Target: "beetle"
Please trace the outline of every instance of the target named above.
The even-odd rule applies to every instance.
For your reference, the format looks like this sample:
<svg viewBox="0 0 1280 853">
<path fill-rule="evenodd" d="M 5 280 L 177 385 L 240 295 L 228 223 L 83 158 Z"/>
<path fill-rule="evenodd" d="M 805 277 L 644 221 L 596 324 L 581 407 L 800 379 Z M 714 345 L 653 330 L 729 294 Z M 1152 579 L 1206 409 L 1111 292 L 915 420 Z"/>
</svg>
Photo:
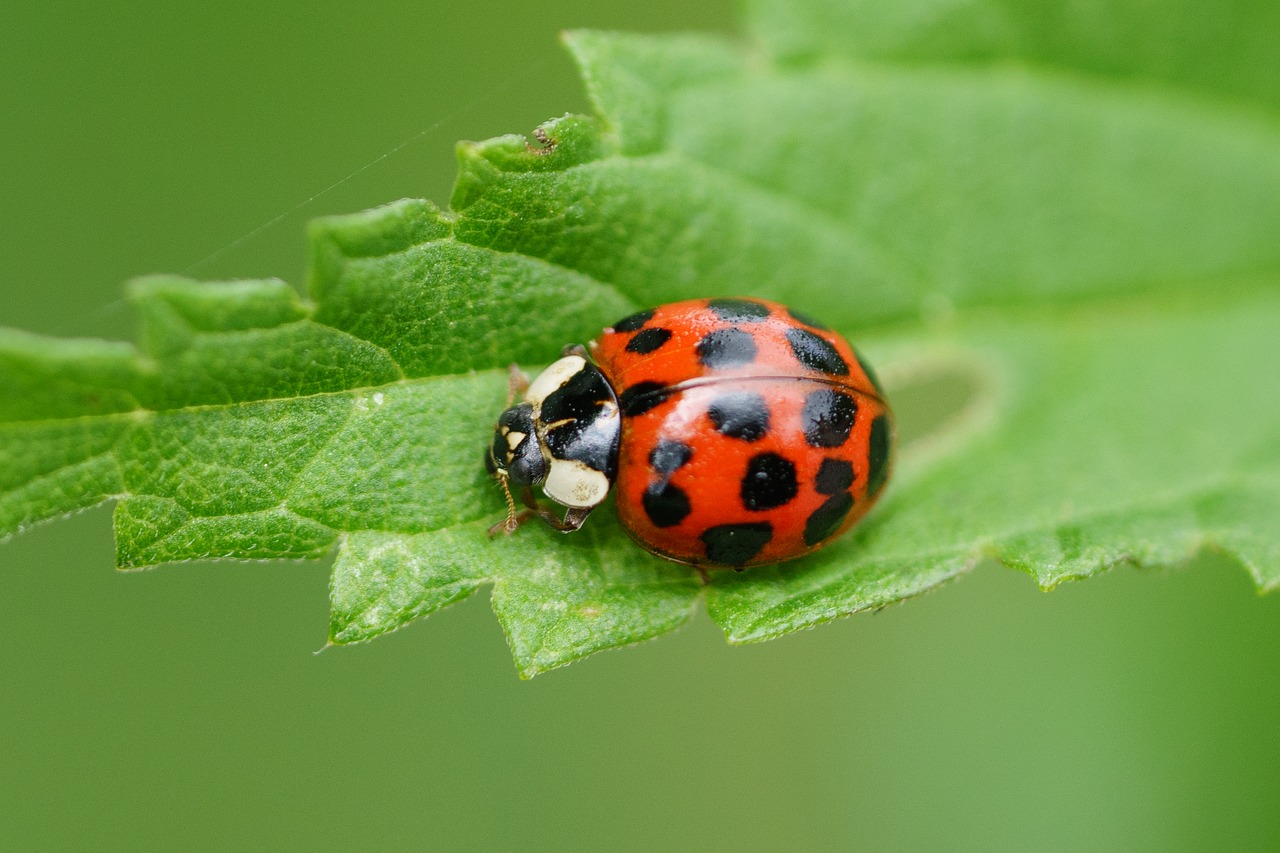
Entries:
<svg viewBox="0 0 1280 853">
<path fill-rule="evenodd" d="M 538 517 L 559 531 L 572 532 L 613 492 L 622 526 L 644 548 L 664 558 L 696 566 L 741 568 L 793 559 L 819 549 L 849 529 L 876 502 L 889 477 L 895 433 L 891 411 L 873 371 L 842 336 L 811 317 L 774 302 L 750 297 L 679 301 L 633 314 L 604 329 L 587 347 L 570 346 L 531 382 L 513 365 L 510 403 L 498 420 L 485 463 L 507 494 L 508 517 L 490 529 L 490 536 L 513 532 L 529 518 Z M 563 516 L 537 503 L 532 486 L 565 510 Z M 526 509 L 517 511 L 512 486 Z"/>
</svg>

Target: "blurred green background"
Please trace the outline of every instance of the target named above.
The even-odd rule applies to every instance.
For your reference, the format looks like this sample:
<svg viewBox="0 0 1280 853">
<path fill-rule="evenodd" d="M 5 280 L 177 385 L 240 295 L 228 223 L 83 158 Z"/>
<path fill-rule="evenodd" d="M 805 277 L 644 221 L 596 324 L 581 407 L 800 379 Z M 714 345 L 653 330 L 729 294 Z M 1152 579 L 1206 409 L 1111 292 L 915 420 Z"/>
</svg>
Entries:
<svg viewBox="0 0 1280 853">
<path fill-rule="evenodd" d="M 242 848 L 804 849 L 1120 850 L 1280 849 L 1279 596 L 1259 598 L 1238 566 L 1208 553 L 1184 570 L 1115 572 L 1044 595 L 1024 576 L 991 565 L 925 599 L 760 646 L 730 649 L 702 616 L 676 635 L 519 683 L 483 594 L 382 641 L 314 656 L 327 630 L 327 564 L 194 564 L 129 575 L 113 572 L 109 509 L 101 508 L 0 543 L 7 631 L 0 649 L 0 849 Z M 447 200 L 454 140 L 523 130 L 587 102 L 555 34 L 564 27 L 733 31 L 731 0 L 607 5 L 580 0 L 470 4 L 277 2 L 199 11 L 160 3 L 9 2 L 0 41 L 0 324 L 59 335 L 129 336 L 120 282 L 148 271 L 186 271 L 203 278 L 273 275 L 302 280 L 305 220 L 413 195 Z M 310 197 L 410 138 L 412 142 L 296 211 Z M 282 221 L 228 248 L 233 241 L 288 210 Z"/>
</svg>

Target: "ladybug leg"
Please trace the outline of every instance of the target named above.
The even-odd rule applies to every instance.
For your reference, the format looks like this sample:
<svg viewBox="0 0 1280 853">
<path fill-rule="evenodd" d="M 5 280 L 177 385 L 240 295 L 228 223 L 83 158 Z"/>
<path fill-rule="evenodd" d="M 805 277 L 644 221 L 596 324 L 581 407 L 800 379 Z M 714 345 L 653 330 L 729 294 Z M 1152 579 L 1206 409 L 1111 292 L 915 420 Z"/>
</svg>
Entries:
<svg viewBox="0 0 1280 853">
<path fill-rule="evenodd" d="M 574 532 L 580 528 L 590 512 L 590 508 L 572 508 L 567 511 L 563 520 L 550 509 L 540 507 L 536 509 L 527 509 L 519 511 L 508 521 L 498 522 L 489 529 L 489 538 L 494 538 L 500 533 L 510 534 L 527 522 L 534 518 L 540 518 L 549 526 L 558 531 L 564 533 Z"/>
<path fill-rule="evenodd" d="M 542 517 L 555 529 L 566 534 L 580 529 L 593 508 L 587 507 L 585 508 L 568 508 L 562 521 L 558 519 L 548 510 Z"/>
<path fill-rule="evenodd" d="M 549 510 L 537 509 L 528 509 L 517 511 L 513 509 L 506 519 L 491 526 L 488 531 L 488 536 L 491 540 L 500 534 L 511 535 L 524 524 L 535 517 L 546 517 L 542 514 L 554 516 Z"/>
<path fill-rule="evenodd" d="M 586 359 L 590 360 L 590 355 L 585 347 L 580 344 L 571 344 L 565 346 L 560 353 L 562 357 L 577 355 Z"/>
<path fill-rule="evenodd" d="M 518 523 L 522 523 L 535 515 L 539 517 L 556 531 L 567 533 L 579 530 L 593 508 L 568 508 L 562 520 L 554 511 L 538 505 L 531 486 L 526 486 L 521 492 L 521 500 L 527 508 L 518 515 Z"/>
<path fill-rule="evenodd" d="M 513 363 L 509 367 L 509 373 L 508 392 L 506 408 L 510 408 L 517 397 L 527 391 L 530 383 L 529 377 L 522 371 L 518 365 Z"/>
<path fill-rule="evenodd" d="M 521 489 L 520 494 L 521 501 L 525 507 L 535 512 L 542 508 L 537 503 L 536 498 L 533 491 L 532 486 L 526 486 Z"/>
<path fill-rule="evenodd" d="M 511 535 L 521 526 L 535 517 L 540 518 L 556 531 L 567 533 L 580 529 L 593 508 L 568 508 L 562 520 L 554 511 L 538 505 L 531 486 L 526 486 L 520 490 L 520 498 L 526 509 L 517 511 L 505 478 L 499 478 L 508 500 L 509 513 L 506 519 L 491 526 L 487 532 L 490 540 L 500 534 Z"/>
<path fill-rule="evenodd" d="M 537 515 L 535 512 L 530 510 L 523 510 L 507 516 L 508 518 L 491 526 L 488 531 L 488 536 L 491 540 L 500 534 L 510 535 L 526 522 Z"/>
</svg>

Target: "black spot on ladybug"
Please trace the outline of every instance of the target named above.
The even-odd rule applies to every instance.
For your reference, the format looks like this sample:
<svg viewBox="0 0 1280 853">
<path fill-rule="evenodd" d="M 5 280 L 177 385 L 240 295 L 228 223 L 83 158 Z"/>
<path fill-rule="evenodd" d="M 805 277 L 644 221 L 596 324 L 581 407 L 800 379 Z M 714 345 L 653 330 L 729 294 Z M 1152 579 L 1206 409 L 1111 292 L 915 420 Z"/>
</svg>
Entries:
<svg viewBox="0 0 1280 853">
<path fill-rule="evenodd" d="M 706 546 L 707 557 L 713 562 L 733 566 L 741 566 L 756 557 L 772 538 L 773 534 L 772 526 L 768 521 L 720 525 L 709 528 L 701 534 L 700 538 Z"/>
<path fill-rule="evenodd" d="M 829 448 L 842 446 L 848 439 L 857 415 L 857 405 L 853 397 L 841 391 L 825 388 L 809 393 L 806 397 L 802 415 L 802 421 L 806 443 L 814 447 Z"/>
<path fill-rule="evenodd" d="M 688 445 L 678 440 L 661 440 L 650 453 L 648 459 L 653 470 L 661 476 L 668 477 L 681 467 L 689 462 L 693 454 L 693 449 Z"/>
<path fill-rule="evenodd" d="M 768 404 L 762 395 L 752 392 L 734 392 L 719 395 L 713 401 L 708 410 L 708 415 L 716 430 L 729 437 L 751 442 L 759 440 L 767 433 L 770 423 Z"/>
<path fill-rule="evenodd" d="M 777 454 L 765 453 L 752 457 L 748 464 L 746 473 L 741 482 L 740 490 L 743 503 L 748 510 L 761 511 L 783 506 L 795 497 L 798 491 L 795 466 L 792 462 Z"/>
<path fill-rule="evenodd" d="M 672 332 L 664 328 L 655 327 L 642 330 L 629 341 L 625 348 L 629 352 L 640 354 L 648 354 L 662 347 L 672 336 Z"/>
<path fill-rule="evenodd" d="M 649 411 L 667 400 L 673 392 L 669 386 L 656 382 L 647 381 L 637 383 L 627 388 L 618 398 L 620 408 L 624 416 L 636 416 Z"/>
<path fill-rule="evenodd" d="M 656 527 L 663 528 L 677 525 L 685 519 L 691 511 L 691 505 L 688 497 L 682 489 L 669 483 L 653 483 L 647 488 L 642 497 L 642 503 L 648 517 Z"/>
<path fill-rule="evenodd" d="M 769 307 L 756 302 L 741 299 L 726 298 L 709 300 L 708 308 L 718 315 L 721 320 L 732 323 L 748 323 L 758 321 L 768 316 L 770 312 Z"/>
<path fill-rule="evenodd" d="M 735 328 L 729 328 L 711 332 L 702 338 L 696 346 L 696 352 L 700 362 L 705 366 L 711 368 L 722 368 L 735 367 L 749 364 L 756 358 L 757 350 L 752 334 Z"/>
<path fill-rule="evenodd" d="M 888 418 L 882 413 L 872 421 L 869 440 L 868 459 L 868 472 L 867 495 L 874 495 L 882 488 L 888 472 L 891 436 Z"/>
<path fill-rule="evenodd" d="M 830 329 L 829 327 L 819 322 L 809 315 L 791 308 L 787 308 L 787 312 L 792 318 L 805 325 L 825 331 Z"/>
<path fill-rule="evenodd" d="M 855 357 L 860 367 L 869 380 L 876 391 L 883 397 L 883 389 L 879 380 L 875 373 L 867 362 L 855 350 Z"/>
<path fill-rule="evenodd" d="M 832 375 L 844 376 L 850 374 L 849 366 L 830 342 L 806 329 L 800 328 L 789 328 L 785 334 L 797 360 L 810 369 Z"/>
<path fill-rule="evenodd" d="M 613 324 L 611 328 L 615 332 L 620 332 L 627 333 L 637 331 L 643 327 L 654 315 L 654 310 L 647 310 L 632 314 L 624 318 Z"/>
<path fill-rule="evenodd" d="M 855 476 L 852 464 L 846 460 L 825 458 L 815 477 L 815 488 L 820 494 L 829 495 L 835 495 L 848 490 L 851 486 Z"/>
<path fill-rule="evenodd" d="M 843 492 L 829 498 L 816 510 L 807 519 L 803 536 L 806 545 L 813 546 L 830 537 L 839 527 L 853 506 L 853 497 L 847 492 Z"/>
</svg>

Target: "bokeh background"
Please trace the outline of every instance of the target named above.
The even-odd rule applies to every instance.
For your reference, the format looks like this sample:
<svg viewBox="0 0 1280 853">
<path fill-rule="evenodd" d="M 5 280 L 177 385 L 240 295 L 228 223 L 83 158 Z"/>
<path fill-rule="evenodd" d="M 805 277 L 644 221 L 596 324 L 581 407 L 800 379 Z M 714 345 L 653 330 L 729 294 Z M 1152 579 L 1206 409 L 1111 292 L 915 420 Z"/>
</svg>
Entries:
<svg viewBox="0 0 1280 853">
<path fill-rule="evenodd" d="M 1045 595 L 1019 573 L 989 565 L 924 599 L 759 646 L 730 649 L 701 615 L 678 634 L 520 683 L 483 594 L 374 644 L 325 652 L 327 563 L 191 564 L 131 575 L 113 572 L 109 508 L 100 508 L 0 543 L 0 849 L 617 849 L 1280 850 L 1280 595 L 1261 599 L 1240 567 L 1211 552 L 1169 571 L 1120 570 Z M 454 140 L 526 131 L 553 115 L 586 109 L 586 99 L 555 34 L 566 27 L 733 32 L 736 13 L 732 1 L 604 4 L 582 0 L 358 4 L 295 0 L 202 10 L 164 2 L 7 2 L 0 36 L 0 323 L 51 334 L 129 337 L 132 328 L 119 285 L 131 275 L 172 270 L 208 278 L 278 275 L 299 283 L 305 263 L 304 221 L 412 195 L 448 200 Z M 317 192 L 368 165 L 314 201 Z"/>
</svg>

